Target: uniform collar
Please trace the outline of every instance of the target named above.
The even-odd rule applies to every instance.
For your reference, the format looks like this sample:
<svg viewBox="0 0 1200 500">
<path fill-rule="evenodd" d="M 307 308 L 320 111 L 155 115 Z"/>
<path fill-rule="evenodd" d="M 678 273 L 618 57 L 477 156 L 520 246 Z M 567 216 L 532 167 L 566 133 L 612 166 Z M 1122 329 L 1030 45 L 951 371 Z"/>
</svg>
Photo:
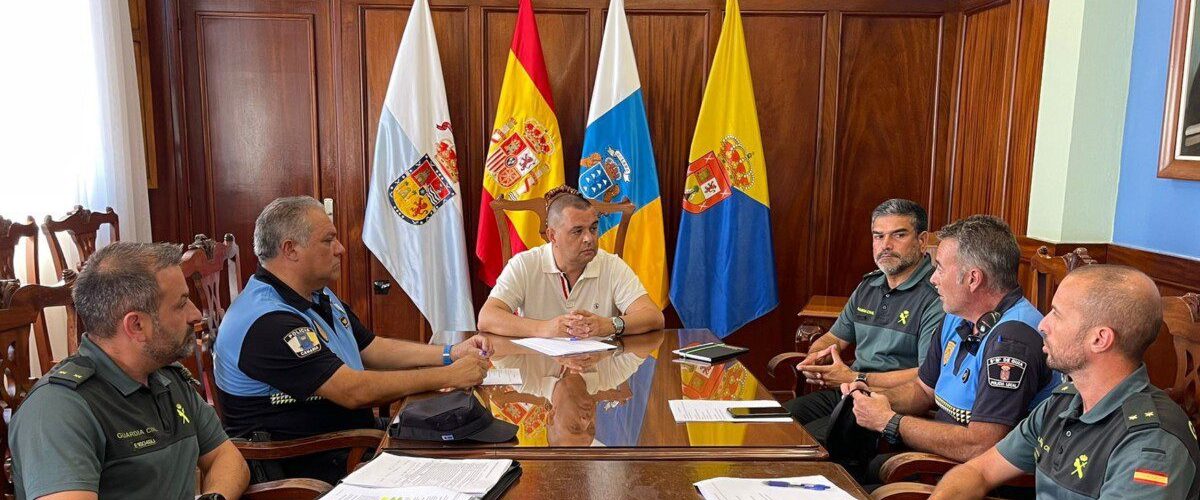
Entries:
<svg viewBox="0 0 1200 500">
<path fill-rule="evenodd" d="M 255 277 L 275 289 L 278 294 L 287 305 L 301 311 L 316 307 L 316 301 L 320 301 L 323 299 L 328 300 L 324 293 L 319 292 L 313 295 L 313 299 L 306 298 L 297 292 L 270 271 L 260 265 L 255 273 Z"/>
<path fill-rule="evenodd" d="M 552 243 L 547 243 L 538 248 L 541 252 L 541 268 L 543 273 L 552 274 L 564 274 L 558 268 L 553 255 Z M 579 279 L 588 278 L 594 278 L 599 277 L 599 266 L 597 263 L 597 259 L 600 255 L 601 250 L 597 249 L 596 256 L 586 265 L 584 270 Z"/>
<path fill-rule="evenodd" d="M 928 278 L 933 269 L 931 257 L 927 253 L 923 253 L 921 260 L 917 263 L 915 271 L 903 282 L 894 290 L 907 291 Z M 871 285 L 877 287 L 882 286 L 886 286 L 886 274 L 881 273 L 872 281 Z"/>
<path fill-rule="evenodd" d="M 95 365 L 96 375 L 112 385 L 120 391 L 122 395 L 127 397 L 145 386 L 133 379 L 117 365 L 105 351 L 98 346 L 85 334 L 80 342 L 78 354 L 92 360 Z M 170 384 L 170 379 L 162 374 L 159 369 L 149 375 L 154 378 L 164 387 Z"/>
<path fill-rule="evenodd" d="M 1149 382 L 1146 365 L 1142 364 L 1139 368 L 1129 375 L 1105 395 L 1094 407 L 1084 414 L 1080 415 L 1082 408 L 1082 396 L 1076 393 L 1067 409 L 1060 413 L 1061 418 L 1076 418 L 1086 424 L 1093 424 L 1102 420 L 1121 407 L 1129 397 L 1140 392 L 1145 389 Z"/>
</svg>

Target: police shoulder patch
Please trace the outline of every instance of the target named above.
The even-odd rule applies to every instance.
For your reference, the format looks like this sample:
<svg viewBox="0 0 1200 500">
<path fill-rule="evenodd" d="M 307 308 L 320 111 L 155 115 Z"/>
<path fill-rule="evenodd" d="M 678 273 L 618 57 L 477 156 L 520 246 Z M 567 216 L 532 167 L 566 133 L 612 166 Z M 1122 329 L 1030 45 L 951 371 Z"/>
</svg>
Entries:
<svg viewBox="0 0 1200 500">
<path fill-rule="evenodd" d="M 1019 388 L 1023 380 L 1023 376 L 1027 365 L 1025 361 L 1011 356 L 994 356 L 986 360 L 988 381 L 989 386 L 999 388 L 1015 390 Z"/>
<path fill-rule="evenodd" d="M 304 358 L 321 350 L 321 343 L 316 333 L 312 328 L 306 326 L 293 329 L 286 334 L 283 339 L 285 343 L 293 352 L 298 358 Z"/>
</svg>

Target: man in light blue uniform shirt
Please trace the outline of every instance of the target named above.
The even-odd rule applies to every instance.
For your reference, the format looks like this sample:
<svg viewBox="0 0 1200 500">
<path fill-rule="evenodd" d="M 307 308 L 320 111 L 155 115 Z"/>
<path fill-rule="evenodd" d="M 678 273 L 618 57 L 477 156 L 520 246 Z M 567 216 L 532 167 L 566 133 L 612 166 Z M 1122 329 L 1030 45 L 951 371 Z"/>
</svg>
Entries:
<svg viewBox="0 0 1200 500">
<path fill-rule="evenodd" d="M 945 475 L 931 498 L 982 498 L 989 490 L 1023 473 L 1035 473 L 1037 498 L 1070 500 L 1102 498 L 1125 499 L 1200 499 L 1200 452 L 1194 427 L 1186 415 L 1162 390 L 1150 385 L 1142 356 L 1158 334 L 1163 311 L 1156 284 L 1140 271 L 1122 266 L 1092 265 L 1075 270 L 1062 282 L 1055 295 L 1051 312 L 1041 323 L 1049 366 L 1070 375 L 1072 382 L 1057 385 L 1052 395 L 992 449 Z"/>
</svg>

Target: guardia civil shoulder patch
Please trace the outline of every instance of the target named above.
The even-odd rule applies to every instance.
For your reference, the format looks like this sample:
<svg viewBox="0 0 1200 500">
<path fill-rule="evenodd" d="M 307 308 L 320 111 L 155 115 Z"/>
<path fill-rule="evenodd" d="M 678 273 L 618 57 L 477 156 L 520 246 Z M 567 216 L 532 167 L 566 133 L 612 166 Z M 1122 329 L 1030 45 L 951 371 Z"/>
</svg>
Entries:
<svg viewBox="0 0 1200 500">
<path fill-rule="evenodd" d="M 298 357 L 303 358 L 317 352 L 321 349 L 321 344 L 316 333 L 309 327 L 301 327 L 292 330 L 286 334 L 283 340 L 296 355 Z"/>
<path fill-rule="evenodd" d="M 996 356 L 987 359 L 987 373 L 989 386 L 998 388 L 1011 389 L 1019 389 L 1027 364 L 1022 360 L 1008 356 Z"/>
</svg>

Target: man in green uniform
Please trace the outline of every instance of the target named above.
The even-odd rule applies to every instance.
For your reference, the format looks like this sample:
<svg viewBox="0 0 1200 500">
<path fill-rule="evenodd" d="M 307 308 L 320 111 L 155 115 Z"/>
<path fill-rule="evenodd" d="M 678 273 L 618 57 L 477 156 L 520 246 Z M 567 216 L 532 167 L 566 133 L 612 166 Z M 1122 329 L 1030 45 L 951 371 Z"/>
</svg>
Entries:
<svg viewBox="0 0 1200 500">
<path fill-rule="evenodd" d="M 1162 315 L 1161 300 L 1154 282 L 1141 272 L 1122 266 L 1088 265 L 1073 272 L 1062 282 L 1053 299 L 1052 310 L 1039 325 L 1044 334 L 1048 366 L 1069 375 L 1074 382 L 1059 385 L 1053 394 L 993 448 L 946 474 L 931 498 L 951 499 L 982 498 L 989 490 L 1024 472 L 1035 474 L 1038 498 L 1060 499 L 1126 498 L 1149 499 L 1179 499 L 1200 497 L 1200 476 L 1196 475 L 1200 459 L 1195 430 L 1185 413 L 1161 390 L 1149 384 L 1146 368 L 1141 359 L 1157 335 Z"/>
<path fill-rule="evenodd" d="M 928 222 L 926 211 L 913 201 L 892 198 L 880 204 L 872 213 L 871 227 L 873 256 L 878 269 L 866 274 L 830 331 L 814 341 L 805 360 L 797 366 L 810 382 L 830 389 L 814 392 L 784 403 L 792 416 L 817 438 L 823 440 L 828 431 L 830 413 L 841 398 L 839 384 L 862 380 L 872 387 L 889 388 L 913 379 L 935 333 L 940 329 L 944 312 L 937 291 L 928 281 L 933 271 L 931 260 L 924 252 Z M 840 352 L 853 347 L 856 358 L 852 367 L 842 362 Z"/>
<path fill-rule="evenodd" d="M 239 451 L 229 442 L 213 409 L 196 394 L 187 370 L 175 362 L 190 354 L 195 343 L 189 324 L 200 320 L 200 313 L 191 302 L 180 264 L 181 250 L 173 245 L 117 242 L 95 253 L 77 280 L 73 294 L 78 313 L 88 328 L 77 354 L 66 359 L 41 378 L 14 415 L 9 435 L 13 459 L 13 476 L 17 498 L 87 499 L 106 498 L 137 499 L 192 499 L 199 490 L 206 499 L 238 498 L 248 484 L 248 469 Z M 203 486 L 196 490 L 196 466 L 203 472 Z"/>
</svg>

